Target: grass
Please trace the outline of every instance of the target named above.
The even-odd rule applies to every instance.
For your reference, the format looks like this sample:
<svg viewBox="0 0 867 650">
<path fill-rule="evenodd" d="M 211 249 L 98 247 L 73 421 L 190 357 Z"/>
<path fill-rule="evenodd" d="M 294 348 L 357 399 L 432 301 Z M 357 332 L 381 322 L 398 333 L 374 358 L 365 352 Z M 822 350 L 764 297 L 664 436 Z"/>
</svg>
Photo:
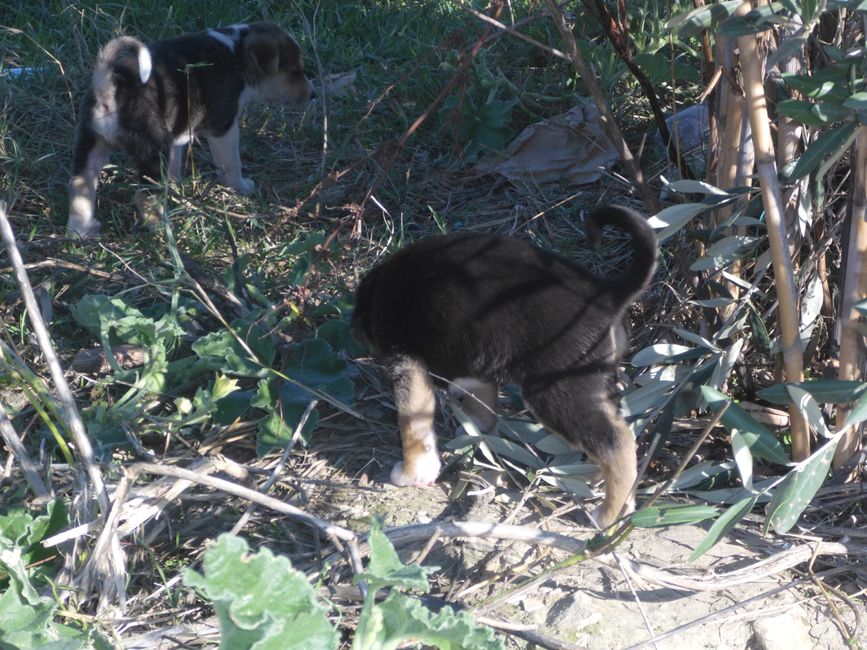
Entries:
<svg viewBox="0 0 867 650">
<path fill-rule="evenodd" d="M 333 0 L 281 3 L 269 1 L 163 3 L 149 0 L 126 4 L 19 1 L 4 4 L 0 66 L 0 197 L 6 198 L 26 263 L 48 262 L 29 271 L 32 283 L 44 286 L 53 306 L 52 335 L 64 365 L 99 341 L 72 313 L 88 293 L 117 297 L 155 321 L 165 314 L 181 315 L 186 332 L 166 346 L 168 361 L 189 357 L 197 341 L 226 333 L 221 320 L 242 314 L 220 289 L 233 293 L 275 339 L 275 368 L 295 367 L 300 344 L 313 338 L 330 341 L 341 364 L 355 352 L 338 323 L 345 322 L 351 293 L 360 275 L 382 256 L 412 240 L 445 230 L 472 229 L 510 232 L 577 257 L 587 257 L 578 214 L 603 202 L 636 203 L 624 182 L 612 173 L 590 187 L 510 183 L 475 171 L 468 136 L 450 112 L 437 107 L 390 162 L 393 143 L 427 109 L 485 28 L 453 2 L 395 0 L 349 3 Z M 242 160 L 260 192 L 246 199 L 215 185 L 207 151 L 196 144 L 194 171 L 165 198 L 175 245 L 161 230 L 134 223 L 135 172 L 121 155 L 115 156 L 100 185 L 98 214 L 104 238 L 95 245 L 65 239 L 66 191 L 77 105 L 100 46 L 119 33 L 152 40 L 178 33 L 257 19 L 278 21 L 299 39 L 312 77 L 355 72 L 353 92 L 342 96 L 329 95 L 302 110 L 262 106 L 248 108 L 242 124 Z M 364 413 L 362 421 L 325 405 L 308 449 L 290 456 L 291 478 L 275 487 L 276 495 L 329 513 L 330 495 L 306 486 L 303 479 L 343 485 L 383 479 L 396 457 L 396 435 L 387 385 L 368 363 L 345 365 L 358 375 L 355 406 Z M 485 46 L 453 93 L 468 117 L 491 102 L 513 103 L 499 127 L 502 145 L 529 124 L 569 109 L 580 86 L 569 66 L 523 42 L 503 37 Z M 180 404 L 214 389 L 214 372 L 190 378 L 178 374 L 115 422 L 112 441 L 124 427 L 162 457 L 189 461 L 217 447 L 239 464 L 257 465 L 253 440 L 266 411 L 249 408 L 239 420 L 186 422 L 179 418 Z M 196 494 L 171 516 L 173 535 L 158 532 L 137 541 L 129 553 L 130 593 L 140 599 L 200 555 L 204 541 L 235 524 L 242 506 Z M 651 120 L 641 98 L 593 24 L 578 20 L 588 54 L 600 70 L 632 144 L 638 148 Z M 321 541 L 306 528 L 258 514 L 245 531 L 257 544 L 266 544 L 316 568 L 321 558 Z M 4 337 L 38 373 L 45 373 L 11 276 L 0 275 Z M 137 373 L 114 377 L 74 375 L 78 404 L 116 410 Z M 647 13 L 634 18 L 644 43 L 662 43 L 663 4 L 646 2 Z M 151 606 L 135 599 L 130 613 L 151 628 L 191 616 L 174 591 L 159 622 L 144 622 Z M 172 255 L 176 247 L 216 305 L 211 313 L 188 281 L 178 281 Z M 24 406 L 17 415 L 15 425 L 35 438 L 43 434 L 33 410 Z M 544 19 L 524 29 L 541 42 L 559 44 L 554 26 Z M 249 401 L 261 378 L 240 378 L 239 391 Z M 512 2 L 516 20 L 533 11 L 536 3 Z M 128 446 L 112 449 L 116 462 L 136 458 Z M 20 497 L 3 492 L 0 507 L 14 505 Z M 652 327 L 635 333 L 643 343 L 653 342 Z M 17 391 L 7 374 L 0 399 Z M 680 87 L 667 90 L 669 100 L 688 94 Z M 607 251 L 619 257 L 624 247 L 619 239 Z M 31 68 L 31 74 L 1 74 L 16 68 Z M 548 500 L 569 499 L 552 490 Z M 646 166 L 660 165 L 648 152 Z"/>
</svg>

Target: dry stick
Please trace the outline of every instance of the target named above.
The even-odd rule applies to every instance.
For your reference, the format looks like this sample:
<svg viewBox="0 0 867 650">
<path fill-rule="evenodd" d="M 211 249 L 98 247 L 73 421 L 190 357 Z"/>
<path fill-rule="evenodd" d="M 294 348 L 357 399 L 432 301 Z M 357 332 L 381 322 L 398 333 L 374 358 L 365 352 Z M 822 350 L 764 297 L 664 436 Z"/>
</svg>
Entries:
<svg viewBox="0 0 867 650">
<path fill-rule="evenodd" d="M 851 214 L 846 269 L 842 288 L 841 323 L 841 339 L 838 378 L 860 380 L 865 358 L 863 336 L 859 329 L 860 314 L 853 308 L 854 304 L 867 297 L 867 127 L 860 126 L 856 139 L 856 154 L 855 173 L 852 185 Z M 849 426 L 838 444 L 833 457 L 833 468 L 839 469 L 846 465 L 859 451 L 861 444 L 861 425 Z M 838 408 L 836 421 L 838 430 L 845 426 L 849 413 L 848 408 Z"/>
<path fill-rule="evenodd" d="M 352 531 L 305 512 L 296 507 L 257 491 L 217 477 L 202 475 L 184 468 L 148 463 L 135 463 L 128 468 L 137 474 L 148 473 L 183 479 L 221 491 L 258 504 L 272 510 L 292 517 L 320 530 L 332 539 L 340 549 L 339 541 L 346 542 L 350 552 L 350 563 L 355 573 L 360 573 L 362 569 L 356 534 Z"/>
<path fill-rule="evenodd" d="M 592 8 L 589 0 L 581 0 L 591 14 L 595 14 L 598 22 L 618 56 L 623 61 L 640 85 L 649 104 L 661 138 L 665 144 L 668 155 L 669 161 L 677 166 L 682 178 L 689 179 L 695 179 L 695 175 L 690 168 L 680 150 L 678 137 L 673 138 L 670 133 L 653 83 L 635 61 L 626 25 L 619 17 L 615 19 L 607 5 L 603 0 L 594 0 L 596 11 Z"/>
<path fill-rule="evenodd" d="M 362 207 L 366 205 L 385 178 L 386 174 L 399 153 L 413 134 L 428 118 L 434 109 L 442 103 L 458 83 L 463 79 L 466 72 L 486 41 L 493 28 L 489 26 L 485 32 L 477 41 L 461 62 L 456 72 L 431 103 L 404 132 L 393 146 L 393 150 L 389 153 L 381 171 L 367 192 L 361 203 Z M 495 18 L 499 17 L 503 9 L 504 0 L 495 0 L 492 10 Z"/>
<path fill-rule="evenodd" d="M 557 28 L 566 44 L 572 64 L 584 83 L 599 112 L 601 125 L 607 136 L 621 157 L 626 168 L 647 209 L 654 213 L 659 210 L 659 203 L 644 180 L 643 174 L 636 160 L 630 150 L 616 122 L 594 73 L 584 60 L 577 45 L 575 38 L 555 0 L 545 0 Z"/>
<path fill-rule="evenodd" d="M 479 19 L 519 39 L 529 43 L 538 48 L 556 57 L 567 61 L 571 61 L 570 57 L 563 52 L 540 42 L 510 26 L 509 26 L 474 9 L 462 1 L 457 4 L 465 11 Z"/>
<path fill-rule="evenodd" d="M 28 483 L 37 499 L 45 500 L 51 498 L 51 493 L 40 476 L 38 466 L 30 457 L 12 423 L 7 416 L 2 404 L 0 404 L 0 429 L 3 439 L 20 466 Z"/>
<path fill-rule="evenodd" d="M 788 241 L 776 164 L 761 70 L 755 35 L 749 34 L 738 38 L 741 64 L 755 147 L 757 167 L 765 213 L 775 281 L 779 303 L 778 317 L 782 338 L 782 350 L 786 381 L 790 383 L 803 381 L 803 346 L 799 337 L 798 296 L 788 250 Z M 796 404 L 790 403 L 789 409 L 792 439 L 793 460 L 797 462 L 805 460 L 810 454 L 809 432 L 805 415 Z M 752 7 L 748 0 L 742 6 Z"/>
<path fill-rule="evenodd" d="M 311 413 L 318 403 L 319 399 L 313 399 L 309 403 L 301 417 L 291 437 L 284 447 L 281 457 L 268 478 L 259 488 L 259 492 L 264 494 L 267 493 L 279 477 L 291 451 L 294 447 L 301 435 L 301 432 Z M 236 535 L 246 524 L 252 516 L 256 509 L 256 504 L 250 504 L 246 510 L 232 528 L 230 532 Z"/>
<path fill-rule="evenodd" d="M 27 311 L 30 322 L 49 369 L 74 442 L 95 491 L 101 513 L 106 516 L 110 507 L 102 475 L 94 457 L 93 450 L 84 425 L 52 344 L 50 336 L 43 320 L 27 274 L 23 267 L 23 261 L 17 247 L 15 237 L 8 219 L 5 202 L 0 202 L 0 232 L 16 277 Z"/>
<path fill-rule="evenodd" d="M 751 603 L 766 599 L 772 596 L 790 589 L 798 585 L 809 581 L 809 578 L 802 578 L 777 587 L 742 601 L 737 602 L 720 610 L 713 612 L 635 645 L 631 646 L 626 650 L 636 650 L 654 645 L 658 642 L 686 631 L 694 627 L 708 623 L 738 608 L 742 608 Z M 848 570 L 848 567 L 831 569 L 820 575 L 826 576 Z"/>
</svg>

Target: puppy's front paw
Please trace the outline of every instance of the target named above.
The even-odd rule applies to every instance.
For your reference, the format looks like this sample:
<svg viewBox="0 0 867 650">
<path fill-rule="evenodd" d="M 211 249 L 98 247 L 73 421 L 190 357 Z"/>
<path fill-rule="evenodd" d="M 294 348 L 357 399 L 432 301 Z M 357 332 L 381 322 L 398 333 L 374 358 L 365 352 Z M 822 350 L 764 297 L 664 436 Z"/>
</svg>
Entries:
<svg viewBox="0 0 867 650">
<path fill-rule="evenodd" d="M 441 461 L 435 451 L 418 458 L 417 458 L 412 471 L 406 471 L 404 463 L 402 461 L 395 464 L 391 473 L 391 480 L 394 485 L 401 487 L 426 487 L 432 485 L 436 480 L 441 468 Z"/>
<path fill-rule="evenodd" d="M 90 239 L 98 237 L 100 232 L 100 222 L 91 216 L 84 216 L 70 212 L 67 225 L 67 230 L 70 235 L 79 237 L 83 239 Z"/>
<path fill-rule="evenodd" d="M 236 181 L 230 184 L 233 189 L 241 195 L 248 196 L 254 193 L 256 189 L 255 182 L 248 178 L 244 177 L 239 177 Z"/>
</svg>

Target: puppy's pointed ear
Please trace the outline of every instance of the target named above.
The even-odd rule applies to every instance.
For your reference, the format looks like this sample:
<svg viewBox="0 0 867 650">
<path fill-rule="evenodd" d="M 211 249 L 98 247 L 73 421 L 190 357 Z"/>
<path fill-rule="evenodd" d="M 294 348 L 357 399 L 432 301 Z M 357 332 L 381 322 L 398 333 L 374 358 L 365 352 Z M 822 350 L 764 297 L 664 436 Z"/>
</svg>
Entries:
<svg viewBox="0 0 867 650">
<path fill-rule="evenodd" d="M 274 75 L 277 71 L 279 66 L 279 51 L 278 44 L 273 37 L 267 34 L 257 34 L 251 36 L 248 40 L 246 45 L 247 55 L 251 64 L 251 69 L 264 76 Z"/>
</svg>

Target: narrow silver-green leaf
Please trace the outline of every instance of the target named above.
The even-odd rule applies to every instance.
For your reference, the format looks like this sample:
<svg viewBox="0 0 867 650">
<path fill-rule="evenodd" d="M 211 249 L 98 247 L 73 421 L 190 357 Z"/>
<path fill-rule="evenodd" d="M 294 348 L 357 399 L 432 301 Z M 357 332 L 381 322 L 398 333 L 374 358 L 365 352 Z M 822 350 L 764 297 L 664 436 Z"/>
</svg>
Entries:
<svg viewBox="0 0 867 650">
<path fill-rule="evenodd" d="M 788 465 L 790 461 L 777 437 L 763 425 L 758 422 L 744 410 L 723 393 L 709 386 L 701 386 L 701 396 L 711 410 L 715 412 L 720 410 L 726 402 L 732 402 L 722 417 L 722 423 L 729 431 L 738 430 L 743 436 L 745 442 L 755 456 L 759 456 L 777 464 Z"/>
<path fill-rule="evenodd" d="M 846 122 L 825 132 L 814 141 L 800 157 L 789 175 L 789 180 L 796 180 L 808 175 L 820 165 L 824 159 L 847 148 L 854 138 L 857 126 L 854 122 Z"/>
<path fill-rule="evenodd" d="M 867 383 L 853 380 L 820 379 L 790 384 L 809 392 L 818 403 L 846 403 L 860 398 L 867 390 Z M 761 398 L 776 404 L 787 405 L 792 401 L 786 388 L 788 384 L 778 384 L 758 392 Z"/>
<path fill-rule="evenodd" d="M 839 433 L 808 458 L 795 466 L 777 488 L 766 510 L 765 532 L 771 528 L 778 534 L 786 533 L 794 526 L 800 516 L 807 507 L 826 478 L 835 449 L 840 438 Z"/>
<path fill-rule="evenodd" d="M 719 513 L 718 507 L 703 505 L 664 505 L 643 508 L 632 515 L 630 519 L 632 524 L 637 527 L 644 528 L 687 524 L 696 523 L 715 516 Z"/>
<path fill-rule="evenodd" d="M 739 501 L 727 509 L 726 512 L 718 517 L 705 536 L 692 552 L 688 559 L 691 562 L 699 558 L 711 548 L 746 515 L 747 515 L 756 503 L 758 497 L 751 495 Z"/>
</svg>

